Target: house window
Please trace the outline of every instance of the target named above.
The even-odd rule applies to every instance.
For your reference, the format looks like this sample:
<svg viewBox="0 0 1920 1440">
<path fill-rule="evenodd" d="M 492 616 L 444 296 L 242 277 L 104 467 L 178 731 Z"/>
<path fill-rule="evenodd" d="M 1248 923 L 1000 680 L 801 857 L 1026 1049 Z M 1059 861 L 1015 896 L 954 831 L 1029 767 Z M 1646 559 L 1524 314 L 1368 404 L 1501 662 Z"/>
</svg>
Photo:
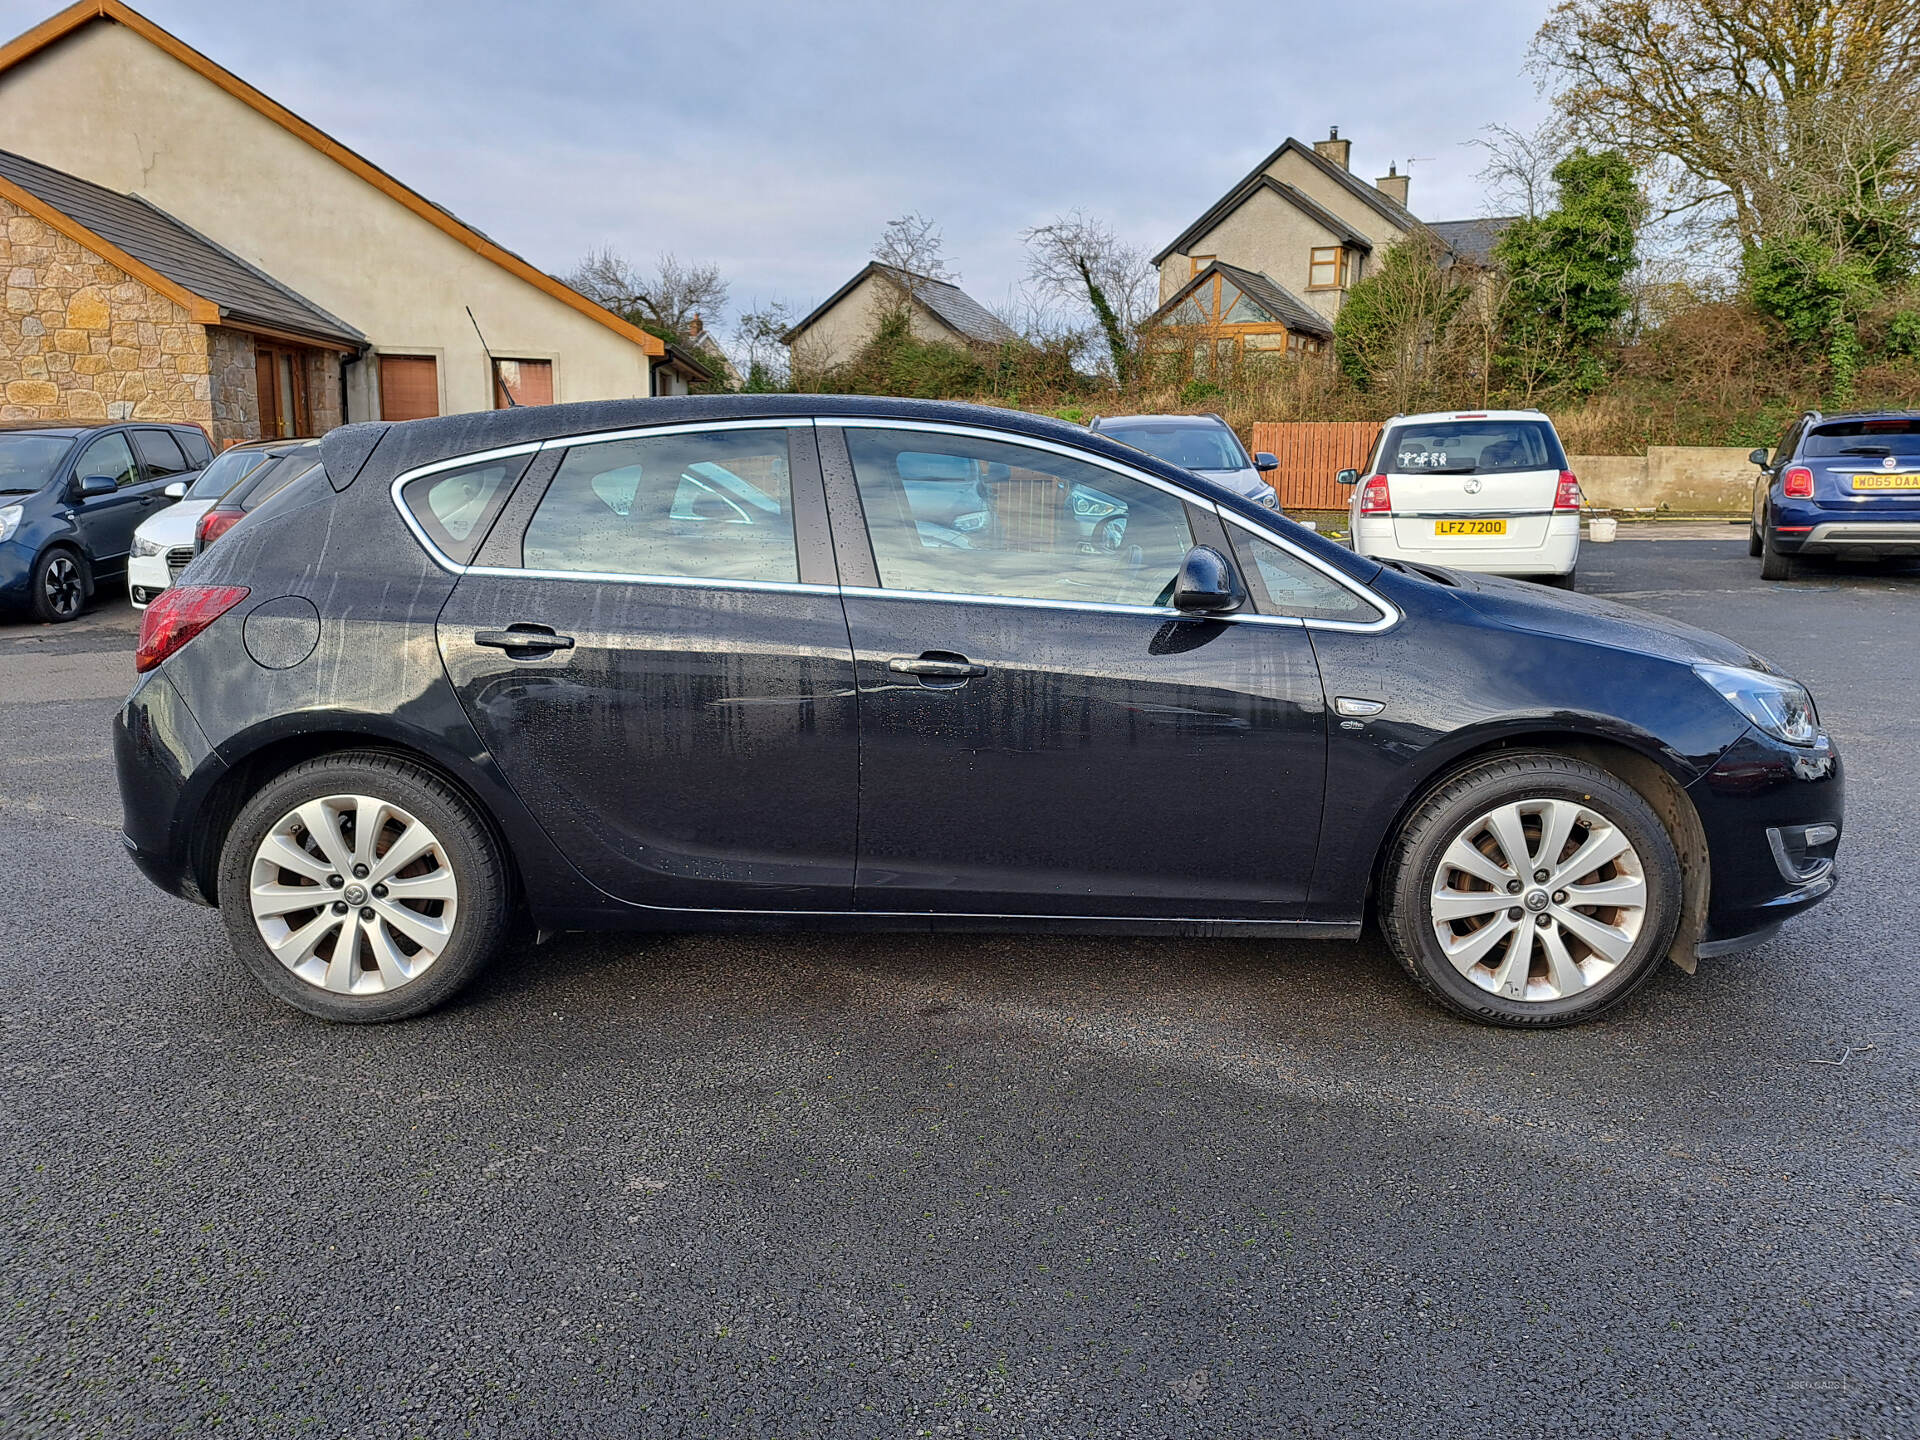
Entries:
<svg viewBox="0 0 1920 1440">
<path fill-rule="evenodd" d="M 1309 289 L 1338 289 L 1345 288 L 1347 281 L 1346 251 L 1342 246 L 1329 247 L 1316 247 L 1311 250 L 1310 265 Z"/>
<path fill-rule="evenodd" d="M 1217 260 L 1217 255 L 1190 255 L 1190 277 L 1199 273 Z"/>
<path fill-rule="evenodd" d="M 390 421 L 409 420 L 436 416 L 440 413 L 437 377 L 437 362 L 434 356 L 400 355 L 380 355 L 379 360 L 379 381 L 382 418 Z"/>
<path fill-rule="evenodd" d="M 510 394 L 513 403 L 519 406 L 549 405 L 554 402 L 552 361 L 542 359 L 501 359 L 494 360 L 495 385 L 494 408 L 508 408 Z"/>
</svg>

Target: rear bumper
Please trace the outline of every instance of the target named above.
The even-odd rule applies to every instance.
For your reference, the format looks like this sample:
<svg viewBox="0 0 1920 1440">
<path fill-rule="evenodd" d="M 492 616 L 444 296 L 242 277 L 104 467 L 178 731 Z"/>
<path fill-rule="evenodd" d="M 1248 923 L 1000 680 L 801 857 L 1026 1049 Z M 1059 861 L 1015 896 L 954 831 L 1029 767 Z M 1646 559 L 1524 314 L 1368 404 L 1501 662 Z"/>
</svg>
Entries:
<svg viewBox="0 0 1920 1440">
<path fill-rule="evenodd" d="M 1775 539 L 1777 547 L 1786 553 L 1807 554 L 1850 555 L 1862 558 L 1890 558 L 1920 556 L 1920 518 L 1882 521 L 1861 520 L 1815 522 L 1803 534 L 1778 528 L 1788 520 L 1782 517 L 1776 524 Z"/>
<path fill-rule="evenodd" d="M 138 685 L 114 720 L 113 745 L 123 811 L 123 844 L 137 867 L 161 890 L 201 904 L 211 903 L 194 874 L 193 845 L 196 822 L 211 786 L 226 770 L 172 684 L 157 670 Z"/>
<path fill-rule="evenodd" d="M 1545 539 L 1537 545 L 1480 542 L 1466 537 L 1448 539 L 1435 536 L 1430 544 L 1409 544 L 1396 538 L 1395 518 L 1407 520 L 1407 516 L 1372 516 L 1356 518 L 1353 528 L 1353 549 L 1367 558 L 1415 561 L 1482 573 L 1516 576 L 1567 575 L 1576 569 L 1580 542 L 1578 514 L 1554 514 L 1548 521 Z M 1435 516 L 1417 517 L 1430 528 Z M 1477 518 L 1464 514 L 1456 518 Z"/>
</svg>

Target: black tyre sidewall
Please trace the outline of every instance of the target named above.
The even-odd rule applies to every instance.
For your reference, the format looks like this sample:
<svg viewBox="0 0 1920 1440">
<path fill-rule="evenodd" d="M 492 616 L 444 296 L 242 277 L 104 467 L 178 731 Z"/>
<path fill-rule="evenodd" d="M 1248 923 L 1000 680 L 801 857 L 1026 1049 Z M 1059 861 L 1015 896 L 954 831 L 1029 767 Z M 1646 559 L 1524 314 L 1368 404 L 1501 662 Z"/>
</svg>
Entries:
<svg viewBox="0 0 1920 1440">
<path fill-rule="evenodd" d="M 84 556 L 66 545 L 56 544 L 48 547 L 35 561 L 30 582 L 30 609 L 35 618 L 44 623 L 66 623 L 76 619 L 85 612 L 87 596 L 90 585 L 90 569 Z M 62 557 L 70 559 L 76 564 L 82 594 L 79 606 L 70 614 L 61 614 L 52 608 L 46 598 L 46 577 L 54 561 Z"/>
<path fill-rule="evenodd" d="M 273 996 L 319 1019 L 348 1023 L 379 1023 L 408 1018 L 438 1007 L 467 985 L 502 948 L 511 926 L 510 887 L 503 857 L 491 832 L 460 794 L 419 765 L 397 756 L 355 753 L 304 763 L 266 783 L 240 811 L 228 833 L 220 861 L 218 887 L 221 910 L 236 958 Z M 266 833 L 289 811 L 310 800 L 337 794 L 370 794 L 406 809 L 432 830 L 449 856 L 460 891 L 454 935 L 423 977 L 392 993 L 352 996 L 323 991 L 294 976 L 273 954 L 257 930 L 248 899 L 253 858 Z"/>
<path fill-rule="evenodd" d="M 1458 1013 L 1496 1025 L 1542 1028 L 1580 1023 L 1617 1004 L 1653 974 L 1668 951 L 1679 920 L 1683 891 L 1679 861 L 1670 837 L 1645 799 L 1625 782 L 1598 767 L 1566 757 L 1543 753 L 1501 757 L 1472 766 L 1445 781 L 1409 820 L 1396 845 L 1383 896 L 1382 928 L 1397 957 L 1427 992 Z M 1503 804 L 1522 798 L 1569 799 L 1597 809 L 1629 837 L 1646 872 L 1649 907 L 1647 922 L 1625 962 L 1603 981 L 1567 1001 L 1514 1002 L 1484 991 L 1460 974 L 1447 959 L 1432 931 L 1427 900 L 1445 849 L 1471 820 Z"/>
<path fill-rule="evenodd" d="M 1794 568 L 1794 558 L 1778 549 L 1770 515 L 1762 532 L 1761 549 L 1761 577 L 1768 580 L 1789 580 L 1793 578 Z"/>
</svg>

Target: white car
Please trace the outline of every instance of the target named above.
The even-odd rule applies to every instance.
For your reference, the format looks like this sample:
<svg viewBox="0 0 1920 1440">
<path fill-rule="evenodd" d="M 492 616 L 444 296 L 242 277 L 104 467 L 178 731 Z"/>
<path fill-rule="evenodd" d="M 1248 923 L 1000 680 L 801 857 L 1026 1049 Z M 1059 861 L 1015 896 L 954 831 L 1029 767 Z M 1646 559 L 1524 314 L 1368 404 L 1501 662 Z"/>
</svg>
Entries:
<svg viewBox="0 0 1920 1440">
<path fill-rule="evenodd" d="M 1428 414 L 1394 417 L 1385 424 L 1366 472 L 1341 471 L 1339 482 L 1354 487 L 1349 512 L 1352 549 L 1369 558 L 1432 563 L 1465 570 L 1534 578 L 1564 588 L 1573 588 L 1579 552 L 1580 491 L 1550 420 L 1541 412 L 1528 410 Z"/>
<path fill-rule="evenodd" d="M 178 502 L 156 513 L 135 529 L 128 564 L 127 577 L 130 600 L 136 609 L 143 609 L 170 585 L 193 556 L 196 526 L 201 516 L 238 481 L 277 453 L 283 453 L 292 441 L 240 443 L 222 452 L 191 480 L 168 487 L 167 494 L 179 497 Z"/>
</svg>

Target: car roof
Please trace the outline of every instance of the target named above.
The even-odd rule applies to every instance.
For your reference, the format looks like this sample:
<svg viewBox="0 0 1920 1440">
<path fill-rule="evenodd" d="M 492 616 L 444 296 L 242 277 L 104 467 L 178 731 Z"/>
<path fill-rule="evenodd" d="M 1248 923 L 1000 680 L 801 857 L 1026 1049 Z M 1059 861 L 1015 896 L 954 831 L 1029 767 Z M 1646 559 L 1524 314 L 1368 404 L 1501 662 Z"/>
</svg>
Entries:
<svg viewBox="0 0 1920 1440">
<path fill-rule="evenodd" d="M 94 432 L 128 427 L 149 428 L 204 432 L 201 426 L 188 422 L 147 421 L 116 421 L 90 425 L 82 425 L 26 420 L 0 421 L 0 433 L 39 433 L 62 436 L 70 438 Z"/>
<path fill-rule="evenodd" d="M 1220 416 L 1211 414 L 1194 415 L 1188 414 L 1142 414 L 1105 416 L 1097 417 L 1090 428 L 1096 431 L 1115 425 L 1141 423 L 1218 428 L 1230 428 Z"/>
<path fill-rule="evenodd" d="M 1468 412 L 1425 412 L 1417 414 L 1393 416 L 1385 423 L 1391 425 L 1418 423 L 1442 423 L 1465 420 L 1524 420 L 1552 423 L 1543 411 L 1528 409 L 1504 410 L 1494 409 Z"/>
</svg>

